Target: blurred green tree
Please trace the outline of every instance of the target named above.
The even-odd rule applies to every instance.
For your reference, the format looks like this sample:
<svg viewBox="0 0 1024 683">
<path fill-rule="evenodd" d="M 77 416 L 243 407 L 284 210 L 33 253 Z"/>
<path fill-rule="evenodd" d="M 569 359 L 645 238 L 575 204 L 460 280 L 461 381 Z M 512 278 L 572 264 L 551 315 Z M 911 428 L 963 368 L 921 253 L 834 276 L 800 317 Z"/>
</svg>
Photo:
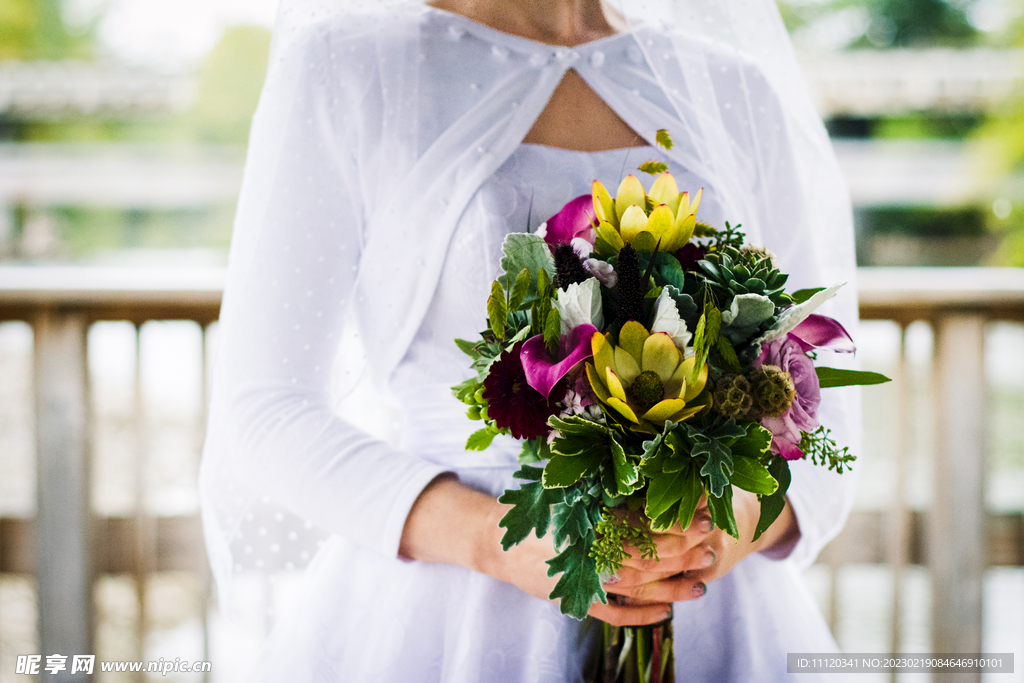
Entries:
<svg viewBox="0 0 1024 683">
<path fill-rule="evenodd" d="M 1017 91 L 1003 106 L 989 113 L 983 125 L 977 130 L 973 140 L 976 159 L 982 181 L 988 187 L 999 188 L 999 196 L 994 198 L 989 226 L 1005 236 L 995 256 L 994 265 L 1024 267 L 1024 87 L 1018 86 Z M 1014 47 L 1024 49 L 1024 0 L 1015 0 L 1015 6 L 1017 19 L 1007 31 L 1007 42 Z"/>
<path fill-rule="evenodd" d="M 66 17 L 65 0 L 3 0 L 0 4 L 0 60 L 30 60 L 45 59 L 50 60 L 71 58 L 86 59 L 92 57 L 94 52 L 96 18 L 83 24 L 70 24 Z"/>
<path fill-rule="evenodd" d="M 842 12 L 859 15 L 859 30 L 853 33 L 845 48 L 912 48 L 946 46 L 963 47 L 975 45 L 982 35 L 969 19 L 969 10 L 976 0 L 784 0 L 779 3 L 786 25 L 793 31 Z"/>
<path fill-rule="evenodd" d="M 270 31 L 259 26 L 236 26 L 227 29 L 219 42 L 205 59 L 198 73 L 198 90 L 195 104 L 182 123 L 192 141 L 207 144 L 246 145 L 251 121 L 264 80 L 269 53 Z"/>
</svg>

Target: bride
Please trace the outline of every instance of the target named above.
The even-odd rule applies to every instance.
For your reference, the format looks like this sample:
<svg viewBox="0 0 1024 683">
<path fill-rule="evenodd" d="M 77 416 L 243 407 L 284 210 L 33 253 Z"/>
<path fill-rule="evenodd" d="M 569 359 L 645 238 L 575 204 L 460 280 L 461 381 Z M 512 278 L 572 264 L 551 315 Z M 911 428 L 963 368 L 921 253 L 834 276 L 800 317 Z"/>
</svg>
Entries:
<svg viewBox="0 0 1024 683">
<path fill-rule="evenodd" d="M 531 230 L 598 179 L 610 188 L 650 157 L 666 161 L 681 189 L 705 189 L 699 218 L 712 225 L 741 222 L 750 242 L 771 248 L 794 289 L 852 279 L 854 271 L 849 205 L 823 128 L 813 111 L 773 1 L 654 0 L 613 6 L 598 0 L 435 0 L 431 3 L 282 0 L 267 80 L 254 121 L 231 254 L 201 482 L 208 549 L 224 608 L 235 610 L 240 575 L 300 566 L 312 555 L 301 592 L 283 611 L 253 678 L 270 681 L 579 681 L 591 636 L 586 626 L 565 616 L 546 597 L 557 579 L 546 575 L 552 540 L 531 538 L 504 554 L 499 546 L 500 492 L 514 485 L 517 447 L 509 440 L 480 453 L 463 450 L 474 427 L 448 389 L 471 373 L 452 338 L 471 338 L 486 324 L 484 306 L 506 233 Z M 593 604 L 590 615 L 615 624 L 651 624 L 673 617 L 677 680 L 717 681 L 783 680 L 788 652 L 833 652 L 836 646 L 798 575 L 840 528 L 852 501 L 852 480 L 798 461 L 784 514 L 756 543 L 749 542 L 758 516 L 757 498 L 735 491 L 739 542 L 714 527 L 701 513 L 690 527 L 656 537 L 661 562 L 632 560 L 608 583 L 609 605 Z M 336 414 L 332 366 L 351 366 L 342 337 L 357 329 L 374 385 L 402 410 L 402 442 L 392 447 Z M 856 393 L 833 390 L 822 405 L 823 421 L 856 448 Z M 855 302 L 850 294 L 830 311 L 850 329 L 856 322 Z M 652 148 L 656 130 L 665 128 L 677 143 L 669 150 Z M 302 543 L 318 528 L 328 536 L 315 553 Z"/>
</svg>

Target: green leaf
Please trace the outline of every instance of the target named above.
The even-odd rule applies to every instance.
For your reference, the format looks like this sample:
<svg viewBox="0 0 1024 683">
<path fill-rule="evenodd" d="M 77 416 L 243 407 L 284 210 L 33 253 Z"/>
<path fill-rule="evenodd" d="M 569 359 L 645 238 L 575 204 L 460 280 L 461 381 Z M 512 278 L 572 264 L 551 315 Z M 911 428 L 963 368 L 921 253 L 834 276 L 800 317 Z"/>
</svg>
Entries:
<svg viewBox="0 0 1024 683">
<path fill-rule="evenodd" d="M 731 483 L 738 488 L 763 496 L 769 496 L 777 490 L 779 484 L 770 474 L 764 465 L 755 460 L 744 457 L 737 457 L 733 459 L 734 470 L 731 479 Z"/>
<path fill-rule="evenodd" d="M 508 504 L 513 506 L 499 522 L 499 527 L 507 529 L 501 541 L 503 549 L 507 550 L 522 541 L 535 529 L 537 538 L 542 538 L 548 530 L 551 516 L 551 505 L 564 499 L 564 494 L 559 490 L 552 490 L 544 488 L 541 482 L 543 469 L 524 465 L 513 476 L 528 481 L 516 489 L 507 489 L 499 499 L 499 503 Z"/>
<path fill-rule="evenodd" d="M 542 270 L 537 273 L 537 291 L 538 297 L 550 299 L 551 293 L 551 283 L 552 281 L 546 270 Z"/>
<path fill-rule="evenodd" d="M 656 133 L 656 143 L 660 146 L 667 150 L 671 150 L 674 144 L 669 134 L 667 129 L 659 129 Z"/>
<path fill-rule="evenodd" d="M 524 269 L 528 269 L 531 274 L 531 284 L 530 291 L 536 291 L 535 286 L 538 282 L 539 273 L 544 270 L 549 280 L 554 277 L 555 271 L 554 259 L 546 242 L 534 233 L 509 233 L 505 238 L 502 248 L 504 256 L 501 260 L 502 273 L 498 278 L 504 288 L 511 289 L 514 285 L 509 282 L 513 273 L 517 276 Z"/>
<path fill-rule="evenodd" d="M 497 280 L 492 283 L 491 294 L 487 302 L 487 309 L 490 329 L 495 336 L 500 340 L 504 340 L 507 314 L 506 302 L 504 292 L 501 285 Z"/>
<path fill-rule="evenodd" d="M 577 415 L 572 415 L 564 418 L 552 417 L 549 420 L 549 424 L 563 436 L 570 435 L 577 435 L 597 438 L 601 435 L 606 435 L 610 433 L 609 429 L 603 425 Z"/>
<path fill-rule="evenodd" d="M 466 443 L 465 450 L 470 451 L 482 451 L 489 447 L 495 437 L 499 432 L 490 427 L 486 427 L 472 433 L 468 438 Z"/>
<path fill-rule="evenodd" d="M 561 455 L 554 453 L 544 468 L 542 481 L 545 488 L 552 489 L 565 488 L 576 483 L 587 474 L 596 469 L 602 459 L 602 450 L 607 450 L 606 446 L 600 449 L 596 448 L 586 451 L 574 456 Z"/>
<path fill-rule="evenodd" d="M 657 162 L 652 160 L 648 160 L 640 165 L 637 169 L 647 174 L 656 175 L 668 171 L 668 165 L 662 162 Z"/>
<path fill-rule="evenodd" d="M 825 287 L 819 287 L 817 288 L 811 288 L 798 290 L 790 294 L 790 296 L 793 300 L 794 304 L 799 304 L 803 303 L 812 297 L 813 295 L 826 289 Z M 770 283 L 772 287 L 777 286 L 773 283 Z"/>
<path fill-rule="evenodd" d="M 518 461 L 521 465 L 529 463 L 537 463 L 550 457 L 550 451 L 544 451 L 547 447 L 546 438 L 539 437 L 534 439 L 524 440 L 522 444 L 522 448 L 518 457 Z"/>
<path fill-rule="evenodd" d="M 738 374 L 742 373 L 742 368 L 740 364 L 734 348 L 728 338 L 724 336 L 720 336 L 717 342 L 717 350 L 720 358 L 725 366 L 730 372 Z"/>
<path fill-rule="evenodd" d="M 693 467 L 689 467 L 679 471 L 650 478 L 648 486 L 645 513 L 649 519 L 654 520 L 662 515 L 681 499 L 685 492 L 685 484 L 690 476 Z M 674 523 L 675 519 L 670 520 Z"/>
<path fill-rule="evenodd" d="M 513 286 L 508 307 L 510 311 L 517 311 L 523 303 L 529 290 L 531 279 L 531 275 L 528 268 L 523 268 L 518 275 Z"/>
<path fill-rule="evenodd" d="M 688 469 L 688 476 L 684 483 L 683 490 L 683 494 L 680 501 L 678 520 L 681 528 L 685 530 L 689 527 L 699 503 L 700 499 L 704 492 L 703 483 L 694 466 Z"/>
<path fill-rule="evenodd" d="M 545 345 L 552 358 L 556 356 L 558 349 L 560 337 L 561 323 L 559 310 L 555 307 L 551 307 L 544 326 L 544 337 Z"/>
<path fill-rule="evenodd" d="M 746 434 L 730 446 L 734 458 L 748 458 L 759 461 L 769 450 L 772 438 L 771 432 L 758 424 L 754 424 L 747 427 Z"/>
<path fill-rule="evenodd" d="M 752 540 L 757 540 L 771 525 L 778 517 L 784 508 L 785 502 L 785 496 L 791 481 L 791 475 L 788 461 L 778 456 L 768 465 L 768 472 L 778 483 L 778 487 L 772 495 L 760 497 L 760 516 Z"/>
<path fill-rule="evenodd" d="M 457 337 L 454 341 L 459 349 L 464 353 L 468 355 L 475 360 L 481 357 L 481 354 L 477 346 L 477 342 L 471 342 Z"/>
<path fill-rule="evenodd" d="M 589 534 L 593 534 L 593 526 L 589 512 L 590 498 L 580 499 L 571 504 L 567 502 L 555 504 L 552 509 L 552 524 L 555 548 L 561 548 L 568 544 L 575 544 L 586 538 Z"/>
<path fill-rule="evenodd" d="M 688 310 L 684 313 L 683 309 L 680 307 L 680 314 L 684 317 L 688 317 L 695 309 L 691 296 L 680 293 L 685 284 L 685 272 L 677 258 L 665 258 L 659 260 L 654 270 L 656 283 L 662 286 L 671 285 L 676 291 L 672 296 L 679 306 L 681 296 L 689 300 L 688 308 L 693 305 L 693 310 Z"/>
<path fill-rule="evenodd" d="M 545 296 L 540 298 L 534 302 L 531 308 L 530 319 L 530 336 L 534 336 L 538 334 L 543 334 L 545 330 L 545 324 L 553 308 L 551 299 Z"/>
<path fill-rule="evenodd" d="M 617 495 L 623 496 L 631 494 L 641 486 L 639 473 L 636 466 L 627 456 L 621 445 L 613 438 L 609 438 L 615 479 L 617 487 Z"/>
<path fill-rule="evenodd" d="M 823 367 L 815 367 L 821 389 L 857 385 L 874 385 L 891 381 L 889 378 L 879 373 L 864 371 L 860 371 Z"/>
<path fill-rule="evenodd" d="M 720 439 L 700 434 L 694 441 L 691 453 L 693 457 L 706 456 L 707 459 L 700 471 L 705 476 L 709 478 L 709 492 L 716 497 L 721 497 L 724 491 L 728 489 L 734 466 L 731 451 Z"/>
<path fill-rule="evenodd" d="M 721 312 L 708 300 L 705 304 L 704 312 L 698 322 L 694 337 L 694 348 L 696 359 L 691 381 L 696 381 L 699 374 L 707 361 L 711 348 L 717 343 L 721 328 Z"/>
<path fill-rule="evenodd" d="M 585 618 L 592 602 L 607 603 L 607 598 L 601 583 L 594 559 L 588 555 L 593 539 L 587 539 L 568 546 L 555 557 L 548 561 L 548 576 L 562 575 L 548 597 L 553 600 L 560 600 L 560 611 L 580 620 Z"/>
<path fill-rule="evenodd" d="M 710 494 L 707 498 L 708 507 L 714 524 L 728 533 L 735 538 L 738 538 L 738 532 L 732 504 L 732 487 L 726 487 L 719 498 Z"/>
</svg>

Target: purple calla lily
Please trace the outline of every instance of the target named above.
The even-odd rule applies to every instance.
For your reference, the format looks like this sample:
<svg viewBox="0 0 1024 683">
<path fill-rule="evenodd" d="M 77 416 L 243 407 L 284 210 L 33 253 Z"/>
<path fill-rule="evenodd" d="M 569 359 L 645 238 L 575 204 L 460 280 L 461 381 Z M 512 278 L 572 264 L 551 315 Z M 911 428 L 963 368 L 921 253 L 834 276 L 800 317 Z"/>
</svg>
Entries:
<svg viewBox="0 0 1024 683">
<path fill-rule="evenodd" d="M 834 319 L 826 316 L 811 314 L 790 332 L 789 336 L 797 341 L 806 353 L 816 348 L 827 347 L 836 352 L 851 353 L 855 351 L 855 346 L 852 338 L 842 325 Z"/>
<path fill-rule="evenodd" d="M 598 330 L 592 325 L 581 323 L 560 339 L 560 360 L 556 362 L 552 360 L 544 342 L 543 335 L 537 335 L 526 340 L 522 348 L 521 359 L 528 385 L 547 398 L 557 383 L 564 377 L 579 363 L 592 356 L 591 338 Z"/>
<path fill-rule="evenodd" d="M 593 247 L 596 239 L 593 202 L 592 195 L 588 194 L 577 197 L 570 201 L 556 214 L 546 221 L 546 229 L 542 236 L 547 243 L 552 246 L 563 244 L 570 244 L 576 238 L 583 238 Z"/>
</svg>

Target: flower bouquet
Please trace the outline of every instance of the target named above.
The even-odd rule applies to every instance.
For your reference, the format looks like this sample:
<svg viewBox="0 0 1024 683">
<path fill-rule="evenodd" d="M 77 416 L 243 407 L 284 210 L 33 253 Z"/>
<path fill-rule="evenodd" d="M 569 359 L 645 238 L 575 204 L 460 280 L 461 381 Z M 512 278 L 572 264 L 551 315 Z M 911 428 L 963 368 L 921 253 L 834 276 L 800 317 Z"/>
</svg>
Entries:
<svg viewBox="0 0 1024 683">
<path fill-rule="evenodd" d="M 573 199 L 535 234 L 511 233 L 504 242 L 500 273 L 487 300 L 488 327 L 477 341 L 456 340 L 478 374 L 452 389 L 468 407 L 468 417 L 484 423 L 467 441 L 467 450 L 485 450 L 499 433 L 522 441 L 518 489 L 507 490 L 499 501 L 513 506 L 501 521 L 504 550 L 535 533 L 539 538 L 552 531 L 556 555 L 548 562 L 550 575 L 562 574 L 550 596 L 565 613 L 582 620 L 593 602 L 608 600 L 602 585 L 622 567 L 626 542 L 647 558 L 657 558 L 651 533 L 688 527 L 704 494 L 713 523 L 737 537 L 732 504 L 733 486 L 756 494 L 761 504 L 755 540 L 779 517 L 790 480 L 789 461 L 805 458 L 841 472 L 855 457 L 837 446 L 816 416 L 822 388 L 887 381 L 879 374 L 814 366 L 816 348 L 852 352 L 852 339 L 837 321 L 812 312 L 842 286 L 786 292 L 787 275 L 779 271 L 770 252 L 747 244 L 737 228 L 716 229 L 696 220 L 702 192 L 681 192 L 663 165 L 649 162 L 640 169 L 657 176 L 648 190 L 633 174 L 624 177 L 614 197 L 596 180 L 591 194 Z M 665 627 L 619 629 L 604 626 L 604 653 L 595 660 L 594 680 L 621 681 L 625 669 L 636 665 L 630 680 L 661 681 L 672 676 L 670 631 Z"/>
</svg>

